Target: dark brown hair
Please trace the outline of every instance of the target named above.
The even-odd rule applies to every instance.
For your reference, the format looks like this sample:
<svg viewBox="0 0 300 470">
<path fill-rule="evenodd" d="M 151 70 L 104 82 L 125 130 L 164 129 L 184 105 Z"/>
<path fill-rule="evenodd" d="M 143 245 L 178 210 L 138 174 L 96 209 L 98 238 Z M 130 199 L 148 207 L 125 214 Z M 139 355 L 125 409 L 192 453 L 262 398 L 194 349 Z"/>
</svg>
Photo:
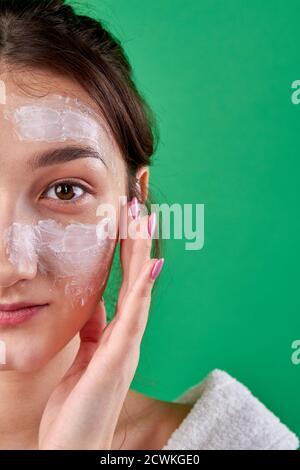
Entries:
<svg viewBox="0 0 300 470">
<path fill-rule="evenodd" d="M 127 197 L 129 201 L 134 195 L 149 209 L 152 199 L 150 188 L 147 200 L 143 199 L 136 181 L 136 171 L 143 165 L 152 165 L 151 156 L 155 153 L 158 140 L 158 127 L 152 110 L 137 89 L 132 77 L 132 68 L 119 40 L 104 28 L 101 21 L 82 15 L 76 14 L 73 7 L 66 4 L 64 0 L 0 0 L 0 70 L 11 67 L 19 72 L 24 67 L 32 69 L 49 70 L 71 78 L 85 89 L 97 105 L 109 126 L 126 163 L 127 171 Z M 160 256 L 161 245 L 159 239 L 155 239 L 153 253 L 156 258 Z"/>
</svg>

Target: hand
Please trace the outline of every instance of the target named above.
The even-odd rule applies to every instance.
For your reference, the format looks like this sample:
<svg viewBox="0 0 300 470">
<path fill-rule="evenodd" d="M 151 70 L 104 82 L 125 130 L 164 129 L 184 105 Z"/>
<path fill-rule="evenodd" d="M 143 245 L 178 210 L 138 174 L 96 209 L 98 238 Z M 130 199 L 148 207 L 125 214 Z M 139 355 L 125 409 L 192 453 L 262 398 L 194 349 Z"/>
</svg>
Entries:
<svg viewBox="0 0 300 470">
<path fill-rule="evenodd" d="M 107 325 L 104 302 L 100 302 L 95 311 L 80 332 L 80 346 L 73 363 L 49 398 L 41 420 L 39 432 L 39 449 L 97 449 L 110 449 L 121 410 L 139 362 L 141 341 L 146 327 L 151 300 L 151 293 L 154 281 L 151 275 L 153 268 L 158 276 L 164 260 L 150 259 L 152 238 L 149 234 L 147 238 L 126 238 L 121 240 L 120 252 L 122 271 L 122 281 L 114 317 Z M 140 223 L 147 234 L 149 215 L 141 216 L 138 220 L 134 220 L 128 208 L 128 204 L 124 204 L 128 225 Z"/>
</svg>

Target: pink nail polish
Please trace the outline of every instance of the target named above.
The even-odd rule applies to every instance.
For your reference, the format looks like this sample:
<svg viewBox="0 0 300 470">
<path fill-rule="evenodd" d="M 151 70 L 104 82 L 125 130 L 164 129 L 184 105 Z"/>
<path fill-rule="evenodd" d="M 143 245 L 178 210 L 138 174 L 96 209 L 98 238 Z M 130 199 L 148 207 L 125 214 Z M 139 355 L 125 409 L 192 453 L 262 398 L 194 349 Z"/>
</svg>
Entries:
<svg viewBox="0 0 300 470">
<path fill-rule="evenodd" d="M 161 259 L 157 260 L 153 267 L 151 274 L 151 276 L 152 280 L 155 280 L 157 278 L 161 271 L 164 263 L 164 258 L 159 258 Z"/>
<path fill-rule="evenodd" d="M 151 238 L 152 238 L 156 227 L 156 213 L 154 212 L 149 216 L 148 221 L 148 232 Z"/>
<path fill-rule="evenodd" d="M 130 203 L 130 208 L 132 216 L 135 219 L 137 219 L 139 214 L 139 206 L 138 201 L 136 197 L 134 197 Z"/>
</svg>

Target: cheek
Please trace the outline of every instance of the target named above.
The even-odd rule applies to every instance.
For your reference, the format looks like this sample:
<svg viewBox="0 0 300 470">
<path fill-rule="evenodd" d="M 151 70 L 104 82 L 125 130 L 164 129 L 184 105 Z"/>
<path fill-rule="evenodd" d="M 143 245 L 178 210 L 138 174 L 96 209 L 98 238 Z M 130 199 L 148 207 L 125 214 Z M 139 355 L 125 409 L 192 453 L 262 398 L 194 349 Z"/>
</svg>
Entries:
<svg viewBox="0 0 300 470">
<path fill-rule="evenodd" d="M 73 306 L 78 305 L 84 306 L 87 301 L 101 290 L 107 278 L 115 244 L 114 240 L 108 237 L 106 230 L 108 226 L 109 219 L 104 219 L 97 225 L 80 224 L 78 223 L 69 225 L 63 230 L 51 221 L 43 221 L 39 224 L 40 234 L 40 240 L 38 257 L 39 259 L 39 268 L 42 273 L 46 274 L 54 280 L 55 285 L 63 286 L 64 290 L 64 295 L 72 301 Z"/>
<path fill-rule="evenodd" d="M 104 218 L 97 224 L 86 224 L 76 223 L 63 227 L 53 219 L 42 220 L 35 226 L 28 227 L 15 224 L 9 245 L 10 249 L 10 260 L 20 268 L 29 272 L 34 271 L 47 280 L 48 289 L 53 295 L 57 294 L 65 296 L 66 303 L 71 303 L 73 307 L 83 306 L 92 298 L 101 291 L 107 279 L 112 258 L 115 247 L 115 238 L 109 237 L 111 233 L 109 229 L 111 221 L 109 218 Z M 27 250 L 23 249 L 25 244 Z M 27 236 L 23 237 L 26 232 Z M 23 233 L 22 237 L 18 236 Z"/>
<path fill-rule="evenodd" d="M 41 268 L 44 272 L 47 271 L 48 278 L 51 283 L 54 293 L 56 288 L 63 291 L 63 295 L 68 298 L 73 306 L 79 305 L 84 306 L 89 299 L 102 290 L 109 273 L 110 263 L 115 245 L 110 241 L 106 241 L 101 248 L 83 248 L 75 252 L 66 252 L 53 256 L 48 257 L 46 251 L 41 259 Z M 82 245 L 85 245 L 84 240 Z"/>
</svg>

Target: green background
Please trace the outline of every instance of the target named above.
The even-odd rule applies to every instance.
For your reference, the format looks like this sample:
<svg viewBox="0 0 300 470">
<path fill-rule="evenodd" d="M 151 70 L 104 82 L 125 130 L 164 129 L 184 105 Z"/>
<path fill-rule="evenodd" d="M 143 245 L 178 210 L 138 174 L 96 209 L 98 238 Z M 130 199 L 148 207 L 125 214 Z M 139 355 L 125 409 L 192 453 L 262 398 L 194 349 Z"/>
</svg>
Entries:
<svg viewBox="0 0 300 470">
<path fill-rule="evenodd" d="M 155 290 L 147 329 L 143 338 L 140 362 L 131 388 L 154 398 L 172 400 L 192 385 L 199 382 L 214 368 L 224 369 L 243 383 L 290 428 L 300 436 L 300 365 L 293 365 L 291 342 L 300 338 L 299 265 L 299 245 L 300 107 L 291 103 L 291 83 L 300 77 L 299 51 L 300 37 L 300 1 L 186 0 L 114 0 L 76 1 L 82 11 L 103 20 L 105 25 L 120 39 L 133 66 L 137 85 L 156 113 L 160 129 L 160 142 L 151 171 L 151 187 L 157 202 L 205 204 L 205 239 L 203 248 L 198 251 L 185 251 L 185 240 L 169 240 L 165 247 L 165 264 Z M 113 270 L 106 299 L 110 304 L 115 275 Z M 115 258 L 115 270 L 119 261 Z"/>
</svg>

